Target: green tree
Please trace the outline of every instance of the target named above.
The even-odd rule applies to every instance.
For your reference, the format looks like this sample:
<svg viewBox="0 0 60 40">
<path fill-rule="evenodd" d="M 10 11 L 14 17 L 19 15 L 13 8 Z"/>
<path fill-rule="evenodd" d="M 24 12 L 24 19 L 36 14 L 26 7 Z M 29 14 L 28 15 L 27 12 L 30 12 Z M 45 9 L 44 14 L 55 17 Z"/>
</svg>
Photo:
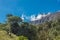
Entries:
<svg viewBox="0 0 60 40">
<path fill-rule="evenodd" d="M 19 32 L 17 32 L 19 29 L 20 28 L 18 23 L 22 22 L 22 19 L 20 17 L 11 15 L 12 14 L 8 14 L 7 17 L 7 23 L 9 27 L 8 28 L 9 31 L 8 31 L 11 36 L 11 32 L 12 32 L 17 35 L 19 35 L 17 33 Z"/>
</svg>

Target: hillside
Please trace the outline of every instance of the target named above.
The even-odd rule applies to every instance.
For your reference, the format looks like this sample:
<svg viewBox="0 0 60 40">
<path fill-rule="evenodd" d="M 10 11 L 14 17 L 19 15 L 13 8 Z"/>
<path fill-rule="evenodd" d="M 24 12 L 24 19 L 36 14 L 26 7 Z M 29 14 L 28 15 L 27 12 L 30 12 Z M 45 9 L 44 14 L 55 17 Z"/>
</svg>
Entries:
<svg viewBox="0 0 60 40">
<path fill-rule="evenodd" d="M 60 18 L 60 13 L 56 13 L 53 15 L 50 15 L 50 17 L 47 17 L 50 19 L 48 20 L 42 23 L 43 24 L 40 23 L 37 25 L 34 24 L 34 25 L 30 23 L 26 22 L 22 22 L 21 18 L 17 16 L 12 16 L 9 14 L 7 18 L 7 22 L 5 23 L 0 23 L 0 40 L 60 40 L 60 21 L 59 16 Z M 51 18 L 53 20 L 49 21 Z M 51 17 L 53 16 L 53 18 Z"/>
<path fill-rule="evenodd" d="M 12 37 L 9 36 L 6 31 L 2 30 L 0 30 L 0 40 L 17 40 L 17 36 L 13 34 L 12 33 Z"/>
<path fill-rule="evenodd" d="M 33 21 L 30 22 L 33 24 L 38 24 L 43 23 L 47 21 L 53 21 L 57 19 L 60 19 L 60 12 L 54 12 L 56 13 L 51 13 L 51 14 L 41 18 L 41 19 Z"/>
</svg>

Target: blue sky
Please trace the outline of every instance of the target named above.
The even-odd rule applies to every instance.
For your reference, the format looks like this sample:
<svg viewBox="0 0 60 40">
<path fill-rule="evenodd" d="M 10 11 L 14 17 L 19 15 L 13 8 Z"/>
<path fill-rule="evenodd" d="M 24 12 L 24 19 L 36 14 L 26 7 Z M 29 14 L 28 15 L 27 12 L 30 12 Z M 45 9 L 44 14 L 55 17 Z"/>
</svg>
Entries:
<svg viewBox="0 0 60 40">
<path fill-rule="evenodd" d="M 60 10 L 60 0 L 0 0 L 0 22 L 4 22 L 6 18 L 6 14 L 9 14 L 7 13 L 11 14 L 9 13 L 14 14 L 12 15 L 20 16 L 20 18 L 22 14 L 28 16 L 41 14 L 39 13 L 43 14 L 42 13 L 55 12 L 59 10 Z M 27 21 L 27 20 L 26 19 L 26 21 Z"/>
</svg>

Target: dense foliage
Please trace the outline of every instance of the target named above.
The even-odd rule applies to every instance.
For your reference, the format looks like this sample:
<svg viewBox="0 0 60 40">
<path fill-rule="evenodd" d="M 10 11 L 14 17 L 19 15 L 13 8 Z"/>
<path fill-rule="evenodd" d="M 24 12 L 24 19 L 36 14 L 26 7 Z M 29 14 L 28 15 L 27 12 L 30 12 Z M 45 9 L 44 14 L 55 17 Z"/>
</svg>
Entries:
<svg viewBox="0 0 60 40">
<path fill-rule="evenodd" d="M 0 33 L 2 31 L 4 32 L 5 30 L 6 33 L 5 36 L 7 35 L 7 36 L 10 36 L 11 37 L 10 39 L 15 40 L 15 39 L 12 39 L 12 37 L 13 35 L 16 35 L 16 37 L 15 38 L 16 38 L 16 40 L 60 40 L 60 19 L 58 19 L 53 21 L 47 21 L 41 24 L 35 25 L 27 22 L 22 22 L 22 19 L 19 17 L 18 16 L 14 16 L 10 14 L 7 15 L 7 20 L 5 24 L 2 23 L 0 23 Z M 3 39 L 3 36 L 2 36 L 2 39 Z M 1 40 L 1 37 L 0 37 Z M 14 34 L 12 35 L 12 34 Z M 2 35 L 3 35 L 3 34 Z M 1 36 L 1 35 L 0 36 Z"/>
</svg>

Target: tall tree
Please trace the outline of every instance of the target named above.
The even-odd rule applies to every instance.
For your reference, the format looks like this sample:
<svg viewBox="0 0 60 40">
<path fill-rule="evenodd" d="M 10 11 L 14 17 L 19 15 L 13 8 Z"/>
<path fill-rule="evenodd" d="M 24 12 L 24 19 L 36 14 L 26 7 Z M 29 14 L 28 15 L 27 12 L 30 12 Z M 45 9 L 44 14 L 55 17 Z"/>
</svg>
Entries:
<svg viewBox="0 0 60 40">
<path fill-rule="evenodd" d="M 9 30 L 9 34 L 12 32 L 13 33 L 17 35 L 19 35 L 16 33 L 20 33 L 18 32 L 20 27 L 19 27 L 18 23 L 22 22 L 22 19 L 21 18 L 17 16 L 13 16 L 12 14 L 8 14 L 7 17 L 7 23 L 9 27 L 8 30 Z"/>
</svg>

